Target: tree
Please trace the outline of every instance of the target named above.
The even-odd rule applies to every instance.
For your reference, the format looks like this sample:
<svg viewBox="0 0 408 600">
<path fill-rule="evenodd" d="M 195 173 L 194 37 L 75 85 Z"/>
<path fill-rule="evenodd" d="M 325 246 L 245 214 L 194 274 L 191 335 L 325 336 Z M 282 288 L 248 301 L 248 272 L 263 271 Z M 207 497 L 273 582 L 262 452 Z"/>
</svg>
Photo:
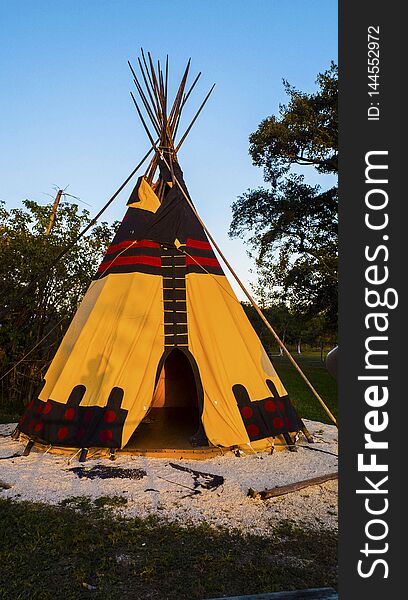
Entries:
<svg viewBox="0 0 408 600">
<path fill-rule="evenodd" d="M 62 250 L 73 242 L 81 230 L 90 220 L 88 210 L 79 211 L 78 205 L 62 202 L 59 207 L 56 220 L 49 236 L 45 236 L 52 206 L 41 206 L 34 201 L 24 200 L 24 208 L 7 211 L 3 203 L 0 204 L 0 286 L 2 290 L 1 303 L 3 308 L 7 309 L 7 317 L 3 320 L 0 330 L 0 377 L 18 363 L 18 367 L 12 370 L 2 381 L 2 396 L 17 407 L 34 393 L 93 276 L 116 229 L 117 224 L 110 226 L 106 223 L 93 227 L 88 235 L 80 240 L 52 269 L 48 267 Z M 28 283 L 36 279 L 37 283 L 26 293 L 22 294 Z M 23 363 L 18 362 L 38 343 L 37 347 Z M 39 343 L 47 336 L 43 343 Z"/>
<path fill-rule="evenodd" d="M 337 215 L 338 203 L 337 184 L 323 191 L 319 185 L 312 186 L 306 183 L 304 176 L 296 172 L 301 165 L 316 169 L 318 173 L 335 175 L 337 171 L 338 154 L 337 135 L 337 67 L 332 63 L 331 67 L 317 77 L 318 92 L 311 94 L 302 93 L 284 81 L 285 89 L 289 97 L 289 104 L 280 106 L 279 117 L 272 116 L 262 121 L 257 131 L 250 136 L 250 151 L 254 164 L 264 168 L 264 180 L 270 184 L 270 189 L 260 188 L 243 193 L 232 206 L 233 217 L 230 229 L 230 236 L 248 238 L 258 269 L 258 284 L 256 290 L 264 302 L 285 302 L 292 311 L 307 319 L 323 315 L 329 329 L 334 330 L 337 322 Z"/>
<path fill-rule="evenodd" d="M 304 93 L 291 86 L 286 80 L 282 81 L 290 102 L 286 105 L 280 105 L 279 109 L 280 117 L 271 116 L 263 120 L 259 126 L 257 131 L 250 135 L 250 154 L 255 165 L 264 168 L 265 180 L 272 183 L 288 172 L 293 165 L 312 166 L 316 168 L 319 173 L 338 173 L 338 112 L 337 108 L 338 94 L 338 67 L 332 62 L 330 68 L 323 73 L 318 74 L 316 82 L 319 88 L 317 92 L 313 94 Z"/>
</svg>

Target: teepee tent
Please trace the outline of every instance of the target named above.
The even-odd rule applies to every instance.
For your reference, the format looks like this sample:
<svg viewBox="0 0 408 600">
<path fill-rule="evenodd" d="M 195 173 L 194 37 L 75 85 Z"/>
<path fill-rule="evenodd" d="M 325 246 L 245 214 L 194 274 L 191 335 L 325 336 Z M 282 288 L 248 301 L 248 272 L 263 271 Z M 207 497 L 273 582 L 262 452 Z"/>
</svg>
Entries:
<svg viewBox="0 0 408 600">
<path fill-rule="evenodd" d="M 144 88 L 132 68 L 137 90 L 151 125 L 152 133 L 134 97 L 136 107 L 151 142 L 152 159 L 130 195 L 125 216 L 45 376 L 45 383 L 37 399 L 30 403 L 18 426 L 19 431 L 28 436 L 31 444 L 36 441 L 59 447 L 122 449 L 132 440 L 133 447 L 243 447 L 266 448 L 280 435 L 292 447 L 293 434 L 304 427 L 289 399 L 285 389 L 226 277 L 188 193 L 176 154 L 206 101 L 207 96 L 186 132 L 175 142 L 182 112 L 198 77 L 187 92 L 188 64 L 171 108 L 168 104 L 168 61 L 164 71 L 143 53 L 139 62 Z"/>
</svg>

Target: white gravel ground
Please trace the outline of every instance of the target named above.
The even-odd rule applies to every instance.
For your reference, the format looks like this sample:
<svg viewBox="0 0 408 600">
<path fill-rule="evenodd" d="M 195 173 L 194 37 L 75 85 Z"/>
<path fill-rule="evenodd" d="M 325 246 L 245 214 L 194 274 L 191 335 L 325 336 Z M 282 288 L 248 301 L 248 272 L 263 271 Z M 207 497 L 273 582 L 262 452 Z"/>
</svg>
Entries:
<svg viewBox="0 0 408 600">
<path fill-rule="evenodd" d="M 101 465 L 145 470 L 146 476 L 140 479 L 94 479 L 80 478 L 69 468 L 82 466 L 75 457 L 69 464 L 67 456 L 47 454 L 33 450 L 28 457 L 1 459 L 24 450 L 22 443 L 11 440 L 8 434 L 14 429 L 13 424 L 0 425 L 0 497 L 56 504 L 67 498 L 78 496 L 98 497 L 103 496 L 125 496 L 128 504 L 120 510 L 123 515 L 145 517 L 153 513 L 165 519 L 186 524 L 203 522 L 260 535 L 267 535 L 273 527 L 288 518 L 303 528 L 337 528 L 337 482 L 333 481 L 265 501 L 248 497 L 248 488 L 264 490 L 337 471 L 337 456 L 301 447 L 296 454 L 285 450 L 270 455 L 259 453 L 242 457 L 224 456 L 201 461 L 143 457 L 120 455 L 114 463 L 106 459 L 89 460 L 85 464 L 86 469 Z M 337 428 L 313 421 L 304 421 L 316 440 L 310 447 L 337 455 Z M 178 470 L 170 466 L 171 462 L 202 472 L 224 477 L 224 483 L 217 488 L 207 489 L 201 485 L 196 488 L 200 493 L 193 494 L 194 478 L 191 473 Z M 298 444 L 309 446 L 302 436 Z M 205 485 L 206 479 L 198 478 L 197 483 Z M 10 489 L 3 489 L 1 483 L 10 485 Z"/>
</svg>

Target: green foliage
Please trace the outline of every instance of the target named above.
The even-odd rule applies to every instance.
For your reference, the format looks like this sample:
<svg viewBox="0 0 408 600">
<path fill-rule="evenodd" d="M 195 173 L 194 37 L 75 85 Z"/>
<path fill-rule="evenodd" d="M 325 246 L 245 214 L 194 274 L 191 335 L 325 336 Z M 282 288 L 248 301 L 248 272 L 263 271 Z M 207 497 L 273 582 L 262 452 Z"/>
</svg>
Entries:
<svg viewBox="0 0 408 600">
<path fill-rule="evenodd" d="M 250 151 L 254 164 L 264 168 L 266 181 L 276 182 L 281 175 L 288 172 L 292 165 L 313 166 L 321 173 L 337 173 L 338 167 L 338 115 L 337 102 L 338 68 L 332 61 L 330 68 L 317 76 L 318 92 L 311 94 L 303 93 L 292 86 L 284 80 L 285 91 L 289 97 L 289 104 L 280 106 L 279 117 L 271 116 L 262 121 L 257 131 L 250 135 Z"/>
<path fill-rule="evenodd" d="M 49 236 L 45 234 L 50 217 L 51 205 L 42 206 L 33 201 L 24 200 L 24 208 L 6 210 L 4 203 L 0 203 L 0 268 L 1 308 L 7 316 L 2 321 L 0 331 L 0 378 L 46 336 L 46 340 L 24 361 L 2 380 L 2 395 L 15 409 L 19 409 L 35 392 L 56 349 L 86 290 L 107 246 L 114 235 L 116 224 L 110 226 L 106 223 L 93 227 L 87 235 L 52 268 L 50 266 L 59 253 L 73 242 L 79 233 L 91 221 L 87 210 L 80 211 L 77 205 L 63 202 L 59 206 L 56 220 Z M 29 292 L 21 295 L 32 280 L 37 280 Z"/>
<path fill-rule="evenodd" d="M 317 318 L 324 318 L 329 333 L 335 332 L 337 321 L 337 220 L 338 202 L 337 185 L 322 191 L 321 187 L 308 185 L 303 176 L 291 171 L 301 165 L 311 166 L 321 173 L 337 174 L 337 67 L 333 64 L 326 72 L 318 75 L 317 82 L 319 89 L 315 94 L 302 93 L 284 81 L 286 91 L 289 96 L 289 103 L 280 107 L 279 117 L 272 116 L 262 121 L 257 131 L 250 136 L 250 153 L 255 165 L 263 167 L 265 180 L 272 187 L 249 190 L 238 198 L 232 207 L 233 217 L 230 230 L 230 236 L 247 238 L 252 249 L 252 255 L 256 260 L 258 275 L 257 293 L 265 305 L 272 303 L 285 303 L 304 325 Z"/>
<path fill-rule="evenodd" d="M 337 188 L 332 188 L 321 194 L 317 185 L 313 187 L 304 183 L 302 176 L 292 175 L 279 186 L 269 190 L 261 189 L 250 191 L 242 195 L 233 205 L 233 219 L 230 231 L 230 235 L 244 237 L 250 232 L 249 242 L 255 252 L 259 284 L 256 291 L 265 304 L 272 298 L 286 303 L 302 316 L 308 319 L 322 314 L 326 317 L 329 329 L 335 329 L 337 314 Z"/>
<path fill-rule="evenodd" d="M 296 350 L 299 343 L 306 346 L 310 349 L 320 349 L 321 355 L 321 363 L 325 359 L 324 351 L 330 349 L 335 345 L 336 339 L 336 331 L 331 331 L 328 327 L 326 318 L 321 314 L 307 320 L 300 319 L 298 312 L 290 309 L 287 304 L 276 302 L 264 307 L 262 312 L 279 333 L 281 338 L 289 348 Z M 275 361 L 274 355 L 279 352 L 279 346 L 272 336 L 270 332 L 253 307 L 248 303 L 241 303 L 247 315 L 247 316 L 259 337 L 264 347 L 271 358 Z"/>
</svg>

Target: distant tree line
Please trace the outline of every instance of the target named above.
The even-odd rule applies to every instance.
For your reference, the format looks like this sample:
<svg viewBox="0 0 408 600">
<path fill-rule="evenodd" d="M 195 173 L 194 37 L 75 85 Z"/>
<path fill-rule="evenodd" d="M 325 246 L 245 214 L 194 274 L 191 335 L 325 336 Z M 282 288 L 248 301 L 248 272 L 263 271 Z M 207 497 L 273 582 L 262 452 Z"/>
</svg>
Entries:
<svg viewBox="0 0 408 600">
<path fill-rule="evenodd" d="M 303 354 L 303 352 L 316 351 L 320 353 L 320 357 L 323 362 L 328 351 L 336 344 L 337 335 L 336 331 L 329 328 L 323 315 L 316 315 L 306 319 L 294 311 L 290 310 L 285 303 L 275 303 L 264 307 L 262 311 L 288 349 L 293 353 Z M 242 302 L 243 307 L 250 321 L 268 354 L 272 356 L 282 352 L 279 346 L 253 307 L 248 303 Z"/>
</svg>

